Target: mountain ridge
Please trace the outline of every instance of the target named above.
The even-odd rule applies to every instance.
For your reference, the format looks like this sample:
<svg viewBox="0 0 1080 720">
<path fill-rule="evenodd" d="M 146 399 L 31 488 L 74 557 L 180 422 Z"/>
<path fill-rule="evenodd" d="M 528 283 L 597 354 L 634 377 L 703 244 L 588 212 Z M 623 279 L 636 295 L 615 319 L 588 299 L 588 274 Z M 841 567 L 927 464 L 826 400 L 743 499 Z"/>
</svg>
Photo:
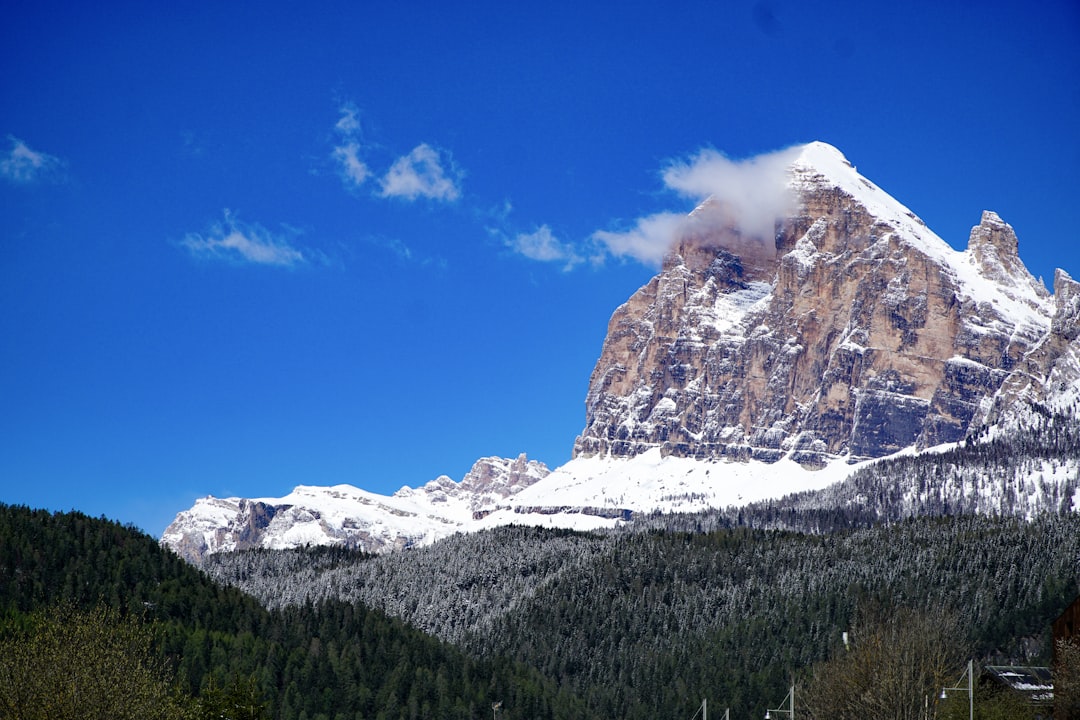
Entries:
<svg viewBox="0 0 1080 720">
<path fill-rule="evenodd" d="M 837 149 L 821 142 L 778 153 L 780 171 L 768 188 L 774 238 L 761 237 L 762 218 L 742 205 L 711 196 L 697 206 L 677 233 L 659 273 L 614 312 L 586 396 L 586 423 L 569 462 L 553 471 L 522 456 L 516 460 L 483 458 L 460 483 L 445 477 L 383 497 L 351 486 L 300 486 L 283 498 L 203 498 L 166 528 L 161 541 L 191 560 L 222 550 L 332 543 L 377 552 L 429 543 L 451 534 L 516 523 L 587 529 L 612 526 L 644 512 L 694 512 L 834 486 L 873 460 L 950 445 L 984 434 L 987 427 L 1017 427 L 1045 407 L 1076 413 L 1080 391 L 1080 286 L 1064 270 L 1055 274 L 1053 296 L 1020 261 L 1017 234 L 996 213 L 984 210 L 963 252 L 953 249 L 913 213 L 858 172 Z"/>
<path fill-rule="evenodd" d="M 182 511 L 164 531 L 161 542 L 189 560 L 198 561 L 204 554 L 257 547 L 284 548 L 311 545 L 339 544 L 369 552 L 382 552 L 430 542 L 462 530 L 504 504 L 505 499 L 549 474 L 545 465 L 521 455 L 514 459 L 489 457 L 478 460 L 459 483 L 443 475 L 419 488 L 404 487 L 391 496 L 383 496 L 346 484 L 327 487 L 301 485 L 282 498 L 200 498 L 188 511 Z"/>
</svg>

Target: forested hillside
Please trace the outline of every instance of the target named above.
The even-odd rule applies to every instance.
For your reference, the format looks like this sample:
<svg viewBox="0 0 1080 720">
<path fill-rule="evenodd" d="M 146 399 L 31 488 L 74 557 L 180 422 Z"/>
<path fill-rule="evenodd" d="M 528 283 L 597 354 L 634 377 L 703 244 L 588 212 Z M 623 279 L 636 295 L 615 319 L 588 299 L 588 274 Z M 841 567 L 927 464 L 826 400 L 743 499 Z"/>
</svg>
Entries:
<svg viewBox="0 0 1080 720">
<path fill-rule="evenodd" d="M 696 533 L 659 531 L 580 535 L 539 529 L 511 528 L 451 538 L 427 548 L 371 558 L 337 550 L 259 551 L 214 557 L 212 573 L 242 585 L 270 604 L 306 603 L 330 596 L 380 607 L 419 627 L 461 644 L 481 658 L 504 653 L 536 667 L 587 699 L 590 716 L 648 717 L 689 715 L 704 695 L 743 711 L 764 712 L 768 697 L 782 697 L 791 676 L 825 658 L 860 612 L 893 612 L 903 608 L 948 613 L 958 625 L 941 635 L 955 635 L 966 655 L 1024 662 L 1049 653 L 1048 624 L 1077 594 L 1077 559 L 1080 555 L 1080 517 L 1069 515 L 1045 515 L 1031 521 L 973 516 L 916 519 L 859 529 L 816 534 L 742 528 Z"/>
<path fill-rule="evenodd" d="M 137 530 L 77 513 L 53 513 L 0 505 L 0 642 L 26 643 L 30 614 L 61 608 L 48 617 L 71 617 L 67 608 L 91 609 L 91 618 L 134 618 L 153 629 L 155 652 L 166 661 L 182 693 L 194 697 L 251 677 L 272 718 L 341 720 L 359 718 L 487 718 L 495 701 L 505 703 L 504 717 L 582 717 L 577 700 L 521 663 L 477 659 L 364 605 L 328 600 L 269 612 L 242 592 L 218 584 Z M 0 676 L 10 676 L 7 657 L 0 659 Z M 95 608 L 112 608 L 102 615 Z"/>
</svg>

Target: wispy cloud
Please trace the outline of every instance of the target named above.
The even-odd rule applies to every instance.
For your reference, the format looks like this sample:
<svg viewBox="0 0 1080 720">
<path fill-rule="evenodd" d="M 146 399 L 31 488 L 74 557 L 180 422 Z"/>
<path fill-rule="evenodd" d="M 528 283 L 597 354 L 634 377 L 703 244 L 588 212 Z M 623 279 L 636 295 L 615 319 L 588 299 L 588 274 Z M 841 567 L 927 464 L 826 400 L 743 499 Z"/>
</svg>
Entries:
<svg viewBox="0 0 1080 720">
<path fill-rule="evenodd" d="M 358 187 L 369 177 L 370 173 L 368 167 L 359 157 L 360 145 L 356 142 L 351 141 L 335 147 L 332 154 L 339 167 L 339 173 L 347 186 Z"/>
<path fill-rule="evenodd" d="M 585 260 L 571 243 L 565 243 L 556 238 L 548 226 L 544 225 L 531 233 L 519 233 L 513 238 L 506 241 L 507 246 L 517 253 L 533 260 L 545 262 L 563 262 L 565 270 L 569 270 Z"/>
<path fill-rule="evenodd" d="M 757 254 L 771 245 L 776 223 L 793 209 L 794 197 L 788 186 L 788 169 L 801 148 L 796 147 L 735 161 L 712 149 L 703 149 L 689 159 L 672 162 L 661 172 L 665 188 L 694 201 L 702 210 L 692 215 L 672 212 L 663 212 L 640 218 L 626 231 L 596 231 L 592 237 L 608 255 L 618 257 L 629 257 L 649 266 L 659 266 L 668 250 L 677 242 L 687 237 L 709 236 L 710 230 L 720 227 L 735 231 L 733 235 Z"/>
<path fill-rule="evenodd" d="M 454 166 L 451 160 L 427 143 L 420 143 L 406 155 L 397 158 L 379 180 L 378 197 L 414 201 L 420 198 L 444 202 L 454 202 L 460 198 L 462 173 Z M 338 119 L 333 128 L 338 139 L 331 152 L 331 156 L 343 182 L 349 190 L 356 190 L 374 174 L 364 156 L 370 149 L 361 137 L 363 129 L 359 108 L 348 100 L 340 105 Z"/>
<path fill-rule="evenodd" d="M 637 219 L 633 228 L 621 232 L 603 230 L 594 232 L 593 239 L 599 243 L 605 254 L 620 258 L 630 258 L 649 266 L 659 266 L 669 248 L 685 227 L 687 216 L 681 213 L 664 212 Z"/>
<path fill-rule="evenodd" d="M 457 200 L 461 193 L 459 185 L 460 177 L 451 167 L 451 175 L 444 169 L 439 152 L 425 143 L 416 147 L 407 155 L 396 160 L 381 181 L 381 196 L 415 200 L 421 197 L 434 200 L 451 202 Z"/>
<path fill-rule="evenodd" d="M 0 173 L 8 182 L 25 185 L 37 182 L 57 182 L 63 179 L 65 165 L 63 161 L 56 157 L 43 152 L 33 150 L 22 140 L 8 134 L 7 138 L 11 145 L 10 150 L 0 157 Z"/>
<path fill-rule="evenodd" d="M 355 104 L 351 102 L 345 102 L 339 110 L 341 116 L 335 125 L 335 130 L 347 137 L 354 135 L 361 129 L 359 118 L 359 110 Z"/>
<path fill-rule="evenodd" d="M 227 209 L 223 222 L 214 224 L 207 234 L 190 233 L 180 242 L 192 255 L 203 258 L 224 260 L 239 263 L 291 267 L 308 262 L 304 252 L 292 246 L 288 240 L 298 232 L 293 230 L 275 234 L 257 224 L 244 223 L 234 218 Z"/>
<path fill-rule="evenodd" d="M 366 164 L 360 157 L 361 146 L 358 137 L 361 130 L 358 107 L 351 103 L 344 103 L 339 110 L 340 116 L 335 125 L 335 130 L 340 137 L 341 142 L 333 147 L 332 156 L 338 167 L 338 172 L 346 186 L 350 188 L 358 188 L 371 174 Z"/>
<path fill-rule="evenodd" d="M 423 248 L 416 249 L 398 238 L 381 235 L 372 235 L 361 239 L 367 244 L 394 257 L 399 264 L 441 270 L 445 270 L 447 266 L 447 260 L 440 256 L 428 254 Z"/>
</svg>

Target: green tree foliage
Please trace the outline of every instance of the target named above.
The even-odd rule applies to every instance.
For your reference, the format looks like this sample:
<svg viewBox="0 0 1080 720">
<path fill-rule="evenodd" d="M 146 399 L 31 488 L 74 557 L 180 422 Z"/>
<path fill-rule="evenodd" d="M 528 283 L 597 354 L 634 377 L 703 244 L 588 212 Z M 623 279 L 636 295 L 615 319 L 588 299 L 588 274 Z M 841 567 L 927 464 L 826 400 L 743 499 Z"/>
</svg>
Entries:
<svg viewBox="0 0 1080 720">
<path fill-rule="evenodd" d="M 267 704 L 263 698 L 254 675 L 244 678 L 237 676 L 227 686 L 219 686 L 212 679 L 209 686 L 204 689 L 195 705 L 195 714 L 198 720 L 269 720 L 269 712 Z"/>
<path fill-rule="evenodd" d="M 12 631 L 30 624 L 29 616 L 62 602 L 81 612 L 93 612 L 101 604 L 118 618 L 139 617 L 156 622 L 157 631 L 150 649 L 151 657 L 176 669 L 182 694 L 198 699 L 192 712 L 214 720 L 259 717 L 257 703 L 263 701 L 273 720 L 381 718 L 391 720 L 436 717 L 450 720 L 487 717 L 492 703 L 503 699 L 505 720 L 527 717 L 546 719 L 583 717 L 581 701 L 524 662 L 491 657 L 481 660 L 365 605 L 324 598 L 269 612 L 242 591 L 221 585 L 136 530 L 78 513 L 54 513 L 0 505 L 0 617 Z"/>
<path fill-rule="evenodd" d="M 1054 720 L 1080 720 L 1080 646 L 1068 640 L 1059 639 L 1055 649 L 1055 661 L 1053 669 L 1054 695 Z"/>
<path fill-rule="evenodd" d="M 120 618 L 115 611 L 102 607 L 87 612 L 61 606 L 32 614 L 18 625 L 11 621 L 4 626 L 0 642 L 0 716 L 17 720 L 184 720 L 191 703 L 177 692 L 164 659 L 152 650 L 152 631 L 133 617 Z"/>
<path fill-rule="evenodd" d="M 85 610 L 103 603 L 122 613 L 132 612 L 162 620 L 177 619 L 209 630 L 258 632 L 266 614 L 257 602 L 236 589 L 223 587 L 138 530 L 101 518 L 93 518 L 78 512 L 56 513 L 0 504 L 0 611 L 25 612 L 63 602 Z"/>
</svg>

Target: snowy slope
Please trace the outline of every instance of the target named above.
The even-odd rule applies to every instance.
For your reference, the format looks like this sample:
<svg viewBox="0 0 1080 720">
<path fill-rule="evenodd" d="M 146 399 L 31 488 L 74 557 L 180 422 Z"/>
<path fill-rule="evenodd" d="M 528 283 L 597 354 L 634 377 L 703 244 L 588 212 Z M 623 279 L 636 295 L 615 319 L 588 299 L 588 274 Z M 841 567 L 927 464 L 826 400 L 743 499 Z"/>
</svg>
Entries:
<svg viewBox="0 0 1080 720">
<path fill-rule="evenodd" d="M 838 460 L 820 470 L 810 470 L 786 458 L 774 463 L 700 460 L 672 456 L 662 457 L 658 448 L 632 458 L 592 457 L 577 458 L 558 468 L 544 480 L 514 496 L 511 509 L 519 515 L 536 514 L 569 508 L 588 508 L 593 515 L 618 516 L 621 509 L 638 513 L 661 512 L 696 512 L 711 508 L 741 505 L 802 491 L 819 489 L 846 478 L 857 466 Z"/>
<path fill-rule="evenodd" d="M 432 541 L 458 530 L 471 517 L 466 503 L 425 503 L 413 498 L 372 494 L 348 484 L 329 487 L 299 486 L 285 497 L 239 498 L 199 498 L 189 510 L 181 512 L 165 531 L 160 541 L 191 560 L 208 553 L 231 551 L 253 547 L 277 549 L 310 545 L 345 545 L 373 551 L 392 549 Z"/>
</svg>

